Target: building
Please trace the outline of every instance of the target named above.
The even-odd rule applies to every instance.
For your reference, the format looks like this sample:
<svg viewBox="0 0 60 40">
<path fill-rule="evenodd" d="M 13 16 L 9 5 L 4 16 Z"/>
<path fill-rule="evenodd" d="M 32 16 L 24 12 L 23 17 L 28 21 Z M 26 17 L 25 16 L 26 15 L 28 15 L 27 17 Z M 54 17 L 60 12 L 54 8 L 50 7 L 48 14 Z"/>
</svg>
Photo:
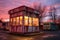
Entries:
<svg viewBox="0 0 60 40">
<path fill-rule="evenodd" d="M 39 32 L 39 11 L 36 10 L 32 8 L 25 6 L 22 6 L 15 8 L 9 11 L 10 19 L 10 26 L 9 31 L 12 33 L 16 33 L 14 32 L 19 33 L 26 33 Z"/>
</svg>

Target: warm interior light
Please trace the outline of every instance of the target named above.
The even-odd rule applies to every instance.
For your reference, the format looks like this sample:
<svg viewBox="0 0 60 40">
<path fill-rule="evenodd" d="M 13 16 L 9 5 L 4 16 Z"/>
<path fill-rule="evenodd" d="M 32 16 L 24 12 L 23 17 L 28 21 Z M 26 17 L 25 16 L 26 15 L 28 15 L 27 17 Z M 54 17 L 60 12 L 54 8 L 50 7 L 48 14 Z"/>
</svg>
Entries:
<svg viewBox="0 0 60 40">
<path fill-rule="evenodd" d="M 39 21 L 38 18 L 28 17 L 29 16 L 24 16 L 24 20 L 23 20 L 23 16 L 18 17 L 9 19 L 12 21 L 10 22 L 14 24 L 12 25 L 23 25 L 23 21 L 24 23 L 24 26 L 33 26 L 31 25 L 35 26 L 38 26 L 39 25 Z"/>
<path fill-rule="evenodd" d="M 15 25 L 16 19 L 17 18 L 13 18 L 13 25 Z"/>
<path fill-rule="evenodd" d="M 20 18 L 20 25 L 24 25 L 22 24 L 23 16 L 18 17 Z"/>
<path fill-rule="evenodd" d="M 19 23 L 19 17 L 16 17 L 16 25 L 20 24 Z"/>
<path fill-rule="evenodd" d="M 11 17 L 10 22 L 12 22 L 12 18 Z"/>
<path fill-rule="evenodd" d="M 33 26 L 38 26 L 39 22 L 38 24 L 39 21 L 38 18 L 33 18 Z"/>
<path fill-rule="evenodd" d="M 32 26 L 33 22 L 32 24 L 32 19 L 33 18 L 29 17 L 29 26 Z"/>
<path fill-rule="evenodd" d="M 24 16 L 24 25 L 27 26 L 28 26 L 28 16 Z"/>
</svg>

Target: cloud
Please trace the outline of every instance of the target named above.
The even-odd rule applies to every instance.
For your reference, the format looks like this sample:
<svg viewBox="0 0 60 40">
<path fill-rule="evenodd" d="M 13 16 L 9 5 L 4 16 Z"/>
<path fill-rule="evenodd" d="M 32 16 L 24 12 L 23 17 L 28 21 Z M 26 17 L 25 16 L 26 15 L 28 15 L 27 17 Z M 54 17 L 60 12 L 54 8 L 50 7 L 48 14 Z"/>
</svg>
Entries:
<svg viewBox="0 0 60 40">
<path fill-rule="evenodd" d="M 0 16 L 1 16 L 5 14 L 5 16 L 8 16 L 8 10 L 18 7 L 22 5 L 26 5 L 32 7 L 36 4 L 36 5 L 40 3 L 40 2 L 45 5 L 55 4 L 56 3 L 60 3 L 60 0 L 0 0 L 0 14 L 3 14 L 1 15 Z"/>
</svg>

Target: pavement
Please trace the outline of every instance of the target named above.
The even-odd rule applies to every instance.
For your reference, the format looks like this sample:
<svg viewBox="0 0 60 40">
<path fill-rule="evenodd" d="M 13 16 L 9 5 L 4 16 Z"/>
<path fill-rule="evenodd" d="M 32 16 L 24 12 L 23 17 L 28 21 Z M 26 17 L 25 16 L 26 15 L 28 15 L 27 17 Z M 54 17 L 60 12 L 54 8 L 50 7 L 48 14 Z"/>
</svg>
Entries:
<svg viewBox="0 0 60 40">
<path fill-rule="evenodd" d="M 60 40 L 60 31 L 44 31 L 40 33 L 33 33 L 33 36 L 25 36 L 17 35 L 9 34 L 8 31 L 0 30 L 0 40 Z M 31 33 L 31 35 L 32 35 L 32 34 Z M 39 35 L 36 35 L 37 34 Z"/>
<path fill-rule="evenodd" d="M 10 32 L 5 30 L 4 32 L 8 34 L 18 35 L 23 36 L 31 36 L 40 35 L 44 33 L 44 31 L 37 32 L 31 33 L 27 33 L 19 35 L 21 34 L 17 33 L 19 34 L 14 33 L 10 33 Z"/>
<path fill-rule="evenodd" d="M 21 34 L 10 33 L 9 31 L 4 31 L 5 33 L 14 35 L 25 36 L 34 36 L 39 35 L 50 34 L 56 34 L 54 35 L 59 34 L 60 34 L 60 31 L 43 31 L 31 33 L 23 34 L 19 35 Z M 58 32 L 59 32 L 59 33 L 58 34 Z"/>
</svg>

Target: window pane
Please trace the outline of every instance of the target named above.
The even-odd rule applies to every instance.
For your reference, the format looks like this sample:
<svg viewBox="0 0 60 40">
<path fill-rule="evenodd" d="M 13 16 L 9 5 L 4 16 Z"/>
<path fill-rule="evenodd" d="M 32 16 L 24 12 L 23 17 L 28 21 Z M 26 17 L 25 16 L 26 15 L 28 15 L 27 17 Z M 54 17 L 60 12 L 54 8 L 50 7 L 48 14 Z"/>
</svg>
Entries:
<svg viewBox="0 0 60 40">
<path fill-rule="evenodd" d="M 28 26 L 28 16 L 24 16 L 24 25 L 27 26 Z"/>
<path fill-rule="evenodd" d="M 13 18 L 13 25 L 15 25 L 16 20 L 17 19 Z"/>
<path fill-rule="evenodd" d="M 12 24 L 12 17 L 10 20 L 10 24 Z"/>
<path fill-rule="evenodd" d="M 36 26 L 39 26 L 39 19 L 38 18 L 35 19 L 36 21 L 35 20 Z"/>
<path fill-rule="evenodd" d="M 29 17 L 29 26 L 32 26 L 32 19 L 33 18 Z"/>
<path fill-rule="evenodd" d="M 11 17 L 10 22 L 12 22 L 12 18 Z"/>
<path fill-rule="evenodd" d="M 38 26 L 39 25 L 39 21 L 38 18 L 33 18 L 33 26 Z"/>
<path fill-rule="evenodd" d="M 16 17 L 16 25 L 19 25 L 19 17 Z"/>
<path fill-rule="evenodd" d="M 23 25 L 22 20 L 23 22 L 23 16 L 20 16 L 20 25 Z"/>
<path fill-rule="evenodd" d="M 13 24 L 13 17 L 12 19 L 12 26 Z"/>
</svg>

